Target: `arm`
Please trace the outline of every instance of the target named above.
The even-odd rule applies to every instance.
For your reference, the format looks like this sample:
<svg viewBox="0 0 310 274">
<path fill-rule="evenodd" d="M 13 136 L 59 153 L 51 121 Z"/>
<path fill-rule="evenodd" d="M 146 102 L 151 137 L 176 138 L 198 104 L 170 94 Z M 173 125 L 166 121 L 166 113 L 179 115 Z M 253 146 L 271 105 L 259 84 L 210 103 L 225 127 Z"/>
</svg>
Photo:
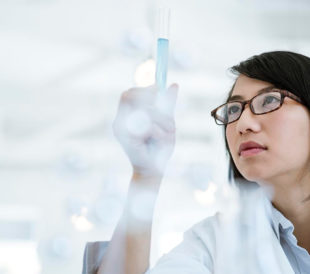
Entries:
<svg viewBox="0 0 310 274">
<path fill-rule="evenodd" d="M 133 174 L 130 184 L 127 198 L 123 213 L 116 228 L 99 268 L 98 274 L 141 274 L 146 272 L 149 266 L 152 221 L 155 204 L 159 189 L 167 162 L 173 152 L 175 141 L 175 130 L 173 112 L 178 88 L 177 85 L 172 85 L 165 94 L 160 96 L 160 102 L 158 99 L 158 91 L 155 86 L 141 89 L 132 89 L 122 94 L 116 118 L 113 125 L 114 134 L 122 146 L 128 157 L 133 167 Z M 141 128 L 146 129 L 141 132 Z"/>
<path fill-rule="evenodd" d="M 152 220 L 158 188 L 161 178 L 162 177 L 157 177 L 147 178 L 138 174 L 133 174 L 133 175 L 124 211 L 122 216 L 115 230 L 99 269 L 98 274 L 103 274 L 107 273 L 120 274 L 126 273 L 131 274 L 141 274 L 146 272 L 149 267 L 149 262 L 151 238 Z M 142 205 L 136 204 L 137 202 L 136 198 L 139 192 L 152 191 L 153 193 L 153 199 L 149 199 L 147 205 L 143 204 Z M 149 215 L 146 219 L 142 219 L 137 216 L 132 209 L 137 207 L 141 208 L 147 206 Z"/>
</svg>

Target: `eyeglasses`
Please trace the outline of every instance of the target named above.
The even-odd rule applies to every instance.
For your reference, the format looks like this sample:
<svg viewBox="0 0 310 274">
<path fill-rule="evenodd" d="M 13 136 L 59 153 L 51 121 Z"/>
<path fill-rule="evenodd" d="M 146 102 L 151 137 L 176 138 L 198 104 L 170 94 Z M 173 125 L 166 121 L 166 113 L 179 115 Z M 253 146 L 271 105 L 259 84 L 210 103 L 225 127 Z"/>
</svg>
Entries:
<svg viewBox="0 0 310 274">
<path fill-rule="evenodd" d="M 211 116 L 213 116 L 217 125 L 226 125 L 235 121 L 239 119 L 244 109 L 246 104 L 249 104 L 250 109 L 253 114 L 259 115 L 268 113 L 279 109 L 282 105 L 285 97 L 288 97 L 302 104 L 300 98 L 288 91 L 274 88 L 271 88 L 255 96 L 251 99 L 246 101 L 232 101 L 224 104 L 218 107 L 211 112 Z"/>
</svg>

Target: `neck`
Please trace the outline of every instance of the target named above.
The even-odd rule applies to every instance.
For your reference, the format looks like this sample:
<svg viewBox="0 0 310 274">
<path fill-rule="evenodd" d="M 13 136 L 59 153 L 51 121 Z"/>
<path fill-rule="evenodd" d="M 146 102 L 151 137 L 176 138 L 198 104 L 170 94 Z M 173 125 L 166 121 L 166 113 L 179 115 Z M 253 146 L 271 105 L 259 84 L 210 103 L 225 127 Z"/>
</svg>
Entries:
<svg viewBox="0 0 310 274">
<path fill-rule="evenodd" d="M 310 218 L 310 173 L 302 177 L 300 176 L 290 176 L 287 174 L 283 176 L 277 178 L 273 178 L 273 180 L 268 181 L 268 186 L 272 186 L 273 190 L 273 195 L 272 202 L 274 206 L 284 214 L 287 218 L 291 220 L 296 219 L 307 216 Z"/>
<path fill-rule="evenodd" d="M 281 178 L 277 178 L 277 180 L 269 181 L 268 186 L 273 186 L 273 195 L 272 202 L 275 207 L 288 219 L 293 223 L 294 227 L 294 234 L 298 241 L 298 244 L 308 250 L 310 254 L 310 234 L 309 230 L 310 224 L 310 174 L 301 178 L 302 177 L 289 177 L 286 173 L 286 176 L 282 176 Z"/>
</svg>

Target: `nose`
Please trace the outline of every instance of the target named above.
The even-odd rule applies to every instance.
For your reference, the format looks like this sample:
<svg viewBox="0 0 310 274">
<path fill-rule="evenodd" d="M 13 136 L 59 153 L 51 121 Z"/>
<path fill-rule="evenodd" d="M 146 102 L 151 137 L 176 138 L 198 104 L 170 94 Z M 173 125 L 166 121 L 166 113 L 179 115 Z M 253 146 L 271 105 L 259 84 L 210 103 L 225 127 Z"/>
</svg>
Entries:
<svg viewBox="0 0 310 274">
<path fill-rule="evenodd" d="M 258 115 L 256 115 L 253 113 L 252 112 L 248 104 L 247 104 L 242 112 L 240 118 L 235 122 L 237 122 L 236 129 L 239 133 L 240 134 L 244 134 L 248 132 L 259 132 L 261 128 Z"/>
</svg>

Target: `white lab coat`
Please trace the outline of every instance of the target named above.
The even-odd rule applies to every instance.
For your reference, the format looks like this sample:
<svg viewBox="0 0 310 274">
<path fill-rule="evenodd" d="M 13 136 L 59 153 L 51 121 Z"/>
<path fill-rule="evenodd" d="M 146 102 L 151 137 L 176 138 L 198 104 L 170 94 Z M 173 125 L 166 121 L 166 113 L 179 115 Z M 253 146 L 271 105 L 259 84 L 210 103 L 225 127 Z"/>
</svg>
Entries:
<svg viewBox="0 0 310 274">
<path fill-rule="evenodd" d="M 203 220 L 199 223 L 195 225 L 185 233 L 183 241 L 171 251 L 160 258 L 155 267 L 147 271 L 147 274 L 241 274 L 295 274 L 282 247 L 275 230 L 270 201 L 259 192 L 254 192 L 246 196 L 246 200 L 241 200 L 239 210 L 216 214 Z M 88 244 L 85 249 L 84 258 L 83 274 L 95 274 L 108 244 L 108 242 L 97 242 Z"/>
<path fill-rule="evenodd" d="M 160 258 L 155 267 L 146 273 L 151 274 L 228 274 L 295 274 L 283 250 L 279 240 L 273 230 L 272 225 L 269 225 L 264 232 L 264 235 L 253 235 L 252 227 L 244 223 L 240 224 L 237 229 L 232 227 L 236 224 L 226 224 L 225 228 L 220 227 L 222 224 L 220 213 L 202 221 L 185 233 L 183 242 L 167 254 Z M 242 234 L 250 236 L 256 236 L 256 240 L 242 239 Z M 233 241 L 227 242 L 228 237 L 234 238 Z M 235 232 L 240 235 L 236 236 Z"/>
</svg>

